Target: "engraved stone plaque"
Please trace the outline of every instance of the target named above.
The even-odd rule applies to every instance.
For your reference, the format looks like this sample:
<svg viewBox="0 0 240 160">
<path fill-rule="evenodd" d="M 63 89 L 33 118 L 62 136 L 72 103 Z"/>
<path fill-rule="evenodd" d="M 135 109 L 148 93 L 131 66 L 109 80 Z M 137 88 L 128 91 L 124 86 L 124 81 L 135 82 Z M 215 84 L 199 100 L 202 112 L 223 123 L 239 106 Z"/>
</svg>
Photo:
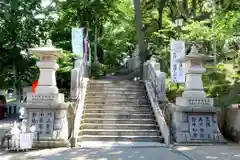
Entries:
<svg viewBox="0 0 240 160">
<path fill-rule="evenodd" d="M 45 124 L 45 133 L 46 135 L 51 134 L 53 133 L 53 129 L 54 119 L 54 112 L 45 112 L 46 114 L 45 118 L 46 116 L 45 121 L 46 119 Z"/>
<path fill-rule="evenodd" d="M 48 111 L 47 112 L 43 111 L 41 112 L 29 112 L 29 121 L 30 119 L 29 127 L 35 125 L 36 127 L 36 132 L 38 132 L 40 136 L 43 135 L 48 135 L 53 133 L 54 116 L 54 112 Z"/>
<path fill-rule="evenodd" d="M 209 114 L 204 115 L 195 115 L 189 114 L 188 117 L 189 126 L 191 139 L 198 140 L 208 140 L 213 139 L 213 115 Z"/>
</svg>

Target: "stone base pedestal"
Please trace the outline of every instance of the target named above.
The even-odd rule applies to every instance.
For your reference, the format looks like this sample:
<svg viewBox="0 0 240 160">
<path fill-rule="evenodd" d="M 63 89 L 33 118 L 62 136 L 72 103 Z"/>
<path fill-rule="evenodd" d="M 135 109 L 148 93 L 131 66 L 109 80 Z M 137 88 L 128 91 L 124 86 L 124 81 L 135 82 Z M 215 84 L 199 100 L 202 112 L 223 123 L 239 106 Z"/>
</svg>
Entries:
<svg viewBox="0 0 240 160">
<path fill-rule="evenodd" d="M 36 127 L 36 133 L 34 138 L 34 142 L 35 142 L 33 147 L 45 148 L 62 147 L 67 147 L 69 146 L 68 137 L 69 139 L 69 134 L 68 130 L 69 130 L 67 115 L 67 111 L 69 104 L 62 101 L 65 99 L 63 99 L 61 94 L 45 95 L 47 94 L 35 94 L 31 96 L 33 97 L 32 98 L 28 97 L 27 103 L 24 104 L 27 113 L 25 117 L 24 121 L 26 124 L 28 131 L 32 125 Z"/>
<path fill-rule="evenodd" d="M 70 144 L 68 140 L 51 140 L 53 141 L 47 140 L 41 140 L 39 141 L 35 139 L 33 143 L 33 148 L 50 148 L 65 147 L 70 147 Z"/>
<path fill-rule="evenodd" d="M 173 140 L 178 143 L 222 143 L 226 142 L 226 141 L 220 132 L 218 125 L 216 113 L 219 109 L 209 106 L 210 105 L 213 99 L 203 98 L 206 101 L 197 99 L 194 100 L 193 98 L 188 99 L 184 98 L 185 103 L 186 102 L 190 102 L 185 106 L 175 105 L 172 108 L 172 129 L 171 127 Z"/>
</svg>

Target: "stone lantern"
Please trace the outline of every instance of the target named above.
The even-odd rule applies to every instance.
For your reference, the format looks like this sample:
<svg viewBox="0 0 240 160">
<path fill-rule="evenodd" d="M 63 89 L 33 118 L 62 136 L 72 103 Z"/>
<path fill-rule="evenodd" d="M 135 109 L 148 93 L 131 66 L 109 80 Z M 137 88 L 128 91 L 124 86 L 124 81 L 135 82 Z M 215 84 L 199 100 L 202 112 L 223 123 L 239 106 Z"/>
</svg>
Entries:
<svg viewBox="0 0 240 160">
<path fill-rule="evenodd" d="M 29 49 L 29 52 L 41 58 L 39 62 L 37 62 L 37 65 L 40 69 L 40 74 L 38 82 L 38 86 L 36 89 L 36 93 L 58 93 L 58 89 L 56 85 L 56 77 L 55 75 L 56 71 L 59 67 L 59 66 L 56 62 L 57 59 L 63 56 L 62 51 L 61 49 L 54 48 L 52 45 L 52 44 L 51 40 L 47 40 L 47 44 L 45 46 L 34 48 Z"/>
<path fill-rule="evenodd" d="M 199 54 L 197 49 L 195 45 L 194 44 L 191 48 L 191 50 L 190 54 L 189 54 L 184 57 L 181 57 L 177 60 L 180 62 L 185 63 L 186 71 L 186 78 L 184 91 L 182 96 L 185 97 L 200 97 L 204 98 L 206 97 L 206 93 L 204 92 L 202 80 L 202 74 L 207 70 L 203 67 L 203 63 L 205 60 L 212 59 L 213 57 L 202 54 Z"/>
<path fill-rule="evenodd" d="M 56 62 L 58 58 L 62 56 L 62 50 L 56 48 L 52 46 L 51 40 L 48 40 L 46 45 L 42 47 L 33 48 L 29 49 L 29 52 L 38 56 L 40 60 L 37 64 L 40 70 L 40 74 L 38 82 L 38 86 L 35 93 L 27 93 L 27 102 L 22 104 L 26 107 L 26 112 L 24 120 L 24 124 L 25 122 L 29 131 L 32 126 L 35 126 L 38 136 L 35 136 L 35 143 L 36 147 L 56 147 L 67 146 L 69 145 L 68 140 L 69 135 L 68 130 L 67 111 L 69 104 L 64 102 L 64 94 L 58 92 L 55 73 L 59 66 Z"/>
<path fill-rule="evenodd" d="M 204 92 L 202 80 L 202 74 L 206 70 L 203 66 L 203 62 L 209 59 L 213 59 L 213 57 L 201 54 L 199 54 L 197 49 L 195 45 L 192 45 L 190 54 L 184 56 L 178 59 L 179 62 L 184 62 L 186 65 L 185 71 L 186 77 L 184 92 L 183 91 L 182 97 L 176 97 L 176 104 L 172 108 L 173 119 L 172 122 L 172 135 L 175 141 L 181 143 L 181 142 L 185 143 L 189 143 L 194 142 L 194 143 L 201 142 L 226 142 L 219 130 L 218 125 L 216 113 L 219 109 L 214 106 L 213 98 L 206 97 L 206 93 Z"/>
</svg>

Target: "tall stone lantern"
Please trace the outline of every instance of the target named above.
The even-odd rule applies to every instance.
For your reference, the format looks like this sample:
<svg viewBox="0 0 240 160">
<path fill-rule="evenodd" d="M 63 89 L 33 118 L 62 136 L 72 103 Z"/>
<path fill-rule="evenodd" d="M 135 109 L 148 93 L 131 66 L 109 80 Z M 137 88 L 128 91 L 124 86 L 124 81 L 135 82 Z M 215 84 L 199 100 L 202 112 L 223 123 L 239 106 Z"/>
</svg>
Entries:
<svg viewBox="0 0 240 160">
<path fill-rule="evenodd" d="M 25 116 L 24 122 L 26 123 L 28 130 L 31 126 L 35 126 L 37 134 L 34 139 L 34 145 L 38 147 L 56 147 L 67 146 L 69 145 L 68 140 L 68 128 L 67 113 L 68 103 L 64 103 L 64 94 L 58 93 L 58 89 L 56 83 L 56 78 L 55 73 L 59 66 L 56 62 L 57 59 L 62 56 L 62 50 L 56 48 L 52 46 L 51 40 L 48 40 L 46 45 L 42 47 L 34 48 L 29 49 L 29 52 L 38 56 L 40 60 L 37 64 L 40 70 L 40 74 L 38 82 L 38 86 L 35 93 L 27 93 L 27 102 L 23 104 L 25 106 L 27 114 Z"/>
<path fill-rule="evenodd" d="M 176 104 L 172 108 L 172 134 L 174 140 L 179 143 L 188 143 L 195 142 L 193 143 L 210 142 L 226 142 L 219 130 L 218 125 L 216 113 L 218 110 L 218 108 L 214 107 L 214 103 L 213 98 L 206 97 L 206 93 L 204 92 L 202 80 L 202 74 L 206 70 L 203 66 L 203 62 L 209 59 L 212 59 L 213 57 L 202 54 L 199 54 L 197 49 L 195 45 L 192 45 L 190 54 L 184 56 L 179 58 L 178 61 L 186 63 L 186 78 L 184 91 L 181 97 L 176 97 Z"/>
<path fill-rule="evenodd" d="M 38 82 L 38 86 L 36 89 L 36 93 L 40 93 L 38 94 L 45 93 L 50 93 L 57 94 L 58 92 L 58 90 L 56 82 L 56 77 L 55 75 L 56 71 L 59 67 L 59 66 L 56 62 L 57 59 L 63 56 L 62 51 L 61 49 L 54 48 L 52 45 L 52 44 L 51 40 L 47 40 L 47 44 L 46 45 L 42 47 L 34 48 L 29 49 L 29 52 L 39 57 L 40 59 L 40 61 L 36 63 L 40 70 L 40 74 Z"/>
</svg>

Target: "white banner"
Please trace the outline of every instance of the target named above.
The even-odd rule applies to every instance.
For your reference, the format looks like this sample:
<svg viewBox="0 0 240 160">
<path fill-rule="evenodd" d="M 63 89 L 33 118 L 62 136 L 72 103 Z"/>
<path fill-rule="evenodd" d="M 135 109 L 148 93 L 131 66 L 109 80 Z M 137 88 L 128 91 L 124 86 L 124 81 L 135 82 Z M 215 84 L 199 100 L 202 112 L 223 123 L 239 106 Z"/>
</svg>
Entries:
<svg viewBox="0 0 240 160">
<path fill-rule="evenodd" d="M 75 54 L 80 55 L 78 56 L 83 57 L 84 51 L 84 46 L 83 48 L 84 44 L 83 42 L 84 36 L 84 28 L 72 28 L 72 52 Z"/>
<path fill-rule="evenodd" d="M 185 76 L 184 67 L 185 67 L 184 63 L 177 62 L 176 60 L 181 57 L 185 56 L 185 42 L 180 40 L 171 40 L 171 63 L 170 61 L 171 69 L 171 81 L 174 83 L 185 83 Z"/>
</svg>

